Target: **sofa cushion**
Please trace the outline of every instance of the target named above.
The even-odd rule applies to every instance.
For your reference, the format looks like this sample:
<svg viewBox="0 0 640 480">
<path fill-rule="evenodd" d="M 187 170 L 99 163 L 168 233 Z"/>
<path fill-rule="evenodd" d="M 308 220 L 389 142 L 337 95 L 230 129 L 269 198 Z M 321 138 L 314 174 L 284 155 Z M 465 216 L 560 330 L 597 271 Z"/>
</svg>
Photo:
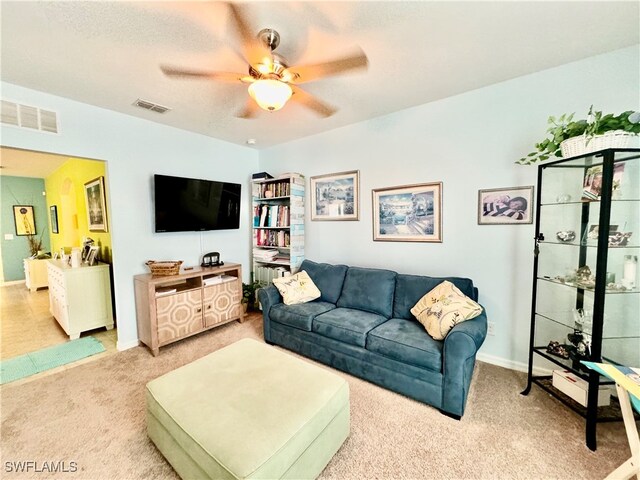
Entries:
<svg viewBox="0 0 640 480">
<path fill-rule="evenodd" d="M 367 350 L 380 354 L 398 361 L 422 367 L 438 372 L 442 372 L 442 354 L 444 342 L 435 340 L 427 333 L 422 325 L 415 321 L 396 318 L 392 318 L 369 332 L 366 345 Z"/>
<path fill-rule="evenodd" d="M 273 283 L 279 291 L 283 298 L 283 302 L 287 305 L 291 305 L 309 302 L 320 297 L 321 293 L 309 276 L 305 271 L 301 271 L 292 276 L 273 279 Z"/>
<path fill-rule="evenodd" d="M 344 265 L 332 265 L 324 263 L 318 263 L 308 260 L 304 260 L 299 270 L 306 271 L 315 284 L 321 292 L 320 300 L 334 304 L 338 301 L 342 290 L 345 277 L 348 267 Z"/>
<path fill-rule="evenodd" d="M 367 333 L 388 319 L 378 314 L 347 308 L 336 308 L 314 318 L 312 327 L 313 331 L 322 335 L 342 342 L 359 346 L 365 348 Z"/>
<path fill-rule="evenodd" d="M 414 307 L 411 312 L 425 328 L 432 337 L 437 340 L 443 340 L 454 326 L 462 322 L 476 317 L 482 313 L 482 307 L 466 296 L 451 282 L 445 281 L 423 296 Z"/>
<path fill-rule="evenodd" d="M 336 305 L 326 302 L 314 301 L 306 303 L 286 306 L 288 305 L 280 303 L 273 306 L 270 311 L 270 320 L 299 329 L 307 331 L 312 331 L 312 321 L 316 316 L 334 309 Z"/>
<path fill-rule="evenodd" d="M 452 277 L 445 277 L 441 278 L 424 276 L 397 274 L 393 310 L 393 317 L 413 320 L 414 318 L 410 311 L 423 296 L 444 281 L 449 281 L 455 285 L 463 294 L 477 302 L 477 292 L 473 285 L 472 280 L 466 278 Z"/>
<path fill-rule="evenodd" d="M 396 272 L 387 270 L 350 267 L 347 271 L 341 295 L 337 303 L 337 307 L 342 307 L 366 311 L 382 315 L 387 318 L 391 318 L 393 307 L 393 302 L 395 286 Z"/>
</svg>

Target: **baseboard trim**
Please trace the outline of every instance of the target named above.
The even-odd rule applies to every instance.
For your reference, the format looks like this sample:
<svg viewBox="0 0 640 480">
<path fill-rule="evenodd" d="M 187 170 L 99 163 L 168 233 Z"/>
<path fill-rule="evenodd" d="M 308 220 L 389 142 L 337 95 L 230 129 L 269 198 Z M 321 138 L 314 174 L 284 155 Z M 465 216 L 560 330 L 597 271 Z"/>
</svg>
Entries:
<svg viewBox="0 0 640 480">
<path fill-rule="evenodd" d="M 118 351 L 122 351 L 130 349 L 139 346 L 140 342 L 136 339 L 137 340 L 133 340 L 124 342 L 118 340 L 116 346 Z"/>
<path fill-rule="evenodd" d="M 10 286 L 12 285 L 25 284 L 26 281 L 24 280 L 19 280 L 15 281 L 1 282 L 0 287 Z"/>
<path fill-rule="evenodd" d="M 477 360 L 509 369 L 526 373 L 528 372 L 528 365 L 524 363 L 511 360 L 483 353 L 478 353 L 476 357 Z M 551 375 L 552 371 L 551 370 L 534 366 L 533 371 L 533 375 Z"/>
</svg>

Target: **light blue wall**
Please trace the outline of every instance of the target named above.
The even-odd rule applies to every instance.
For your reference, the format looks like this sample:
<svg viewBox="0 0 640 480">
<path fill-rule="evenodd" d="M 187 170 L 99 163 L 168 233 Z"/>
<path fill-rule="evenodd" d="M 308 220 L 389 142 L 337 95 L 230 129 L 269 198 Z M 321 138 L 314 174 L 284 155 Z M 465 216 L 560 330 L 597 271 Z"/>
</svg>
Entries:
<svg viewBox="0 0 640 480">
<path fill-rule="evenodd" d="M 591 103 L 599 110 L 616 113 L 639 108 L 640 48 L 635 46 L 505 82 L 261 151 L 260 170 L 273 174 L 296 171 L 309 176 L 360 169 L 360 222 L 310 222 L 308 195 L 305 246 L 306 257 L 314 260 L 393 269 L 401 272 L 439 276 L 464 276 L 472 278 L 479 288 L 481 301 L 487 309 L 489 321 L 495 322 L 495 336 L 488 337 L 482 349 L 485 359 L 508 366 L 521 368 L 526 363 L 530 323 L 534 225 L 477 225 L 477 198 L 479 189 L 532 185 L 536 183 L 537 167 L 514 166 L 514 161 L 526 154 L 545 136 L 548 116 L 574 112 L 584 119 Z M 372 188 L 443 181 L 443 244 L 374 242 L 372 238 Z"/>
<path fill-rule="evenodd" d="M 4 176 L 0 177 L 0 238 L 2 253 L 2 265 L 4 278 L 7 282 L 25 279 L 23 263 L 23 259 L 30 256 L 27 236 L 17 236 L 16 231 L 13 210 L 13 205 L 33 205 L 37 236 L 42 238 L 43 251 L 49 251 L 50 245 L 48 216 L 46 198 L 43 194 L 44 190 L 44 180 L 38 178 Z M 5 237 L 6 234 L 13 234 L 13 239 L 8 241 Z"/>
<path fill-rule="evenodd" d="M 2 82 L 1 86 L 3 99 L 58 112 L 60 135 L 55 135 L 3 126 L 0 130 L 3 145 L 13 147 L 106 161 L 109 195 L 110 228 L 112 235 L 114 277 L 119 349 L 137 344 L 137 330 L 133 276 L 148 271 L 144 263 L 148 260 L 183 260 L 185 265 L 199 265 L 201 254 L 211 251 L 219 251 L 223 261 L 242 263 L 246 280 L 250 269 L 251 234 L 250 223 L 250 175 L 258 169 L 258 154 L 255 150 L 126 115 Z M 154 173 L 242 183 L 243 193 L 240 230 L 155 234 L 153 222 L 152 181 Z"/>
<path fill-rule="evenodd" d="M 496 328 L 496 335 L 488 338 L 482 350 L 483 357 L 508 366 L 521 366 L 525 360 L 529 331 L 533 226 L 477 226 L 477 189 L 535 184 L 537 168 L 516 166 L 512 163 L 530 150 L 544 135 L 548 115 L 574 111 L 585 114 L 592 103 L 600 109 L 617 112 L 638 107 L 639 50 L 636 46 L 527 76 L 261 151 L 253 150 L 5 83 L 1 84 L 4 98 L 59 111 L 62 135 L 56 136 L 2 127 L 3 145 L 106 160 L 110 182 L 117 312 L 119 325 L 119 347 L 128 346 L 137 339 L 132 275 L 146 271 L 143 262 L 149 259 L 180 259 L 194 265 L 203 251 L 222 251 L 223 260 L 243 263 L 247 279 L 251 239 L 248 189 L 250 172 L 266 170 L 273 174 L 294 171 L 309 176 L 355 169 L 361 170 L 361 213 L 359 222 L 310 222 L 307 214 L 306 257 L 316 260 L 395 269 L 407 273 L 469 276 L 480 288 L 480 298 Z M 245 197 L 240 231 L 153 235 L 151 174 L 160 173 L 243 182 Z M 443 181 L 443 244 L 372 242 L 371 189 L 432 181 Z"/>
</svg>

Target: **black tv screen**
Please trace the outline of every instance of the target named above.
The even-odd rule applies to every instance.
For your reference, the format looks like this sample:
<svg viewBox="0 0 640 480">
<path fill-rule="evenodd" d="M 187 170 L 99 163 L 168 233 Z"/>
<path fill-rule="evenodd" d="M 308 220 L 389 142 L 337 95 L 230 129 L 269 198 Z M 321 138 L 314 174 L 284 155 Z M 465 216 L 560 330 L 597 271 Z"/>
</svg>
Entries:
<svg viewBox="0 0 640 480">
<path fill-rule="evenodd" d="M 165 232 L 200 231 L 230 229 L 239 229 L 240 211 L 241 184 L 161 175 L 155 174 L 154 179 L 155 203 L 155 229 L 156 233 Z"/>
</svg>

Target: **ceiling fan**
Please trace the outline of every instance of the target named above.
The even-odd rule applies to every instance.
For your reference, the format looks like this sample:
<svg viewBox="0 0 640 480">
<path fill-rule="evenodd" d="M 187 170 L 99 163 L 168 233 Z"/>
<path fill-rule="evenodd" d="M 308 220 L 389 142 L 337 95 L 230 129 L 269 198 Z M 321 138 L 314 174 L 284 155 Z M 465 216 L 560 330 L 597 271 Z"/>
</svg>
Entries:
<svg viewBox="0 0 640 480">
<path fill-rule="evenodd" d="M 237 116 L 243 118 L 254 118 L 259 111 L 256 106 L 268 111 L 280 110 L 290 98 L 321 116 L 328 117 L 335 113 L 337 109 L 315 97 L 299 87 L 300 84 L 358 69 L 366 69 L 369 61 L 361 48 L 347 56 L 330 61 L 316 64 L 300 66 L 290 66 L 282 56 L 274 52 L 280 42 L 279 32 L 269 28 L 262 29 L 258 34 L 254 36 L 240 5 L 232 3 L 227 3 L 230 10 L 233 26 L 242 43 L 240 55 L 248 64 L 248 74 L 224 72 L 188 70 L 162 65 L 161 69 L 168 77 L 201 78 L 230 82 L 241 82 L 249 85 L 248 90 L 250 98 L 244 108 Z"/>
</svg>

